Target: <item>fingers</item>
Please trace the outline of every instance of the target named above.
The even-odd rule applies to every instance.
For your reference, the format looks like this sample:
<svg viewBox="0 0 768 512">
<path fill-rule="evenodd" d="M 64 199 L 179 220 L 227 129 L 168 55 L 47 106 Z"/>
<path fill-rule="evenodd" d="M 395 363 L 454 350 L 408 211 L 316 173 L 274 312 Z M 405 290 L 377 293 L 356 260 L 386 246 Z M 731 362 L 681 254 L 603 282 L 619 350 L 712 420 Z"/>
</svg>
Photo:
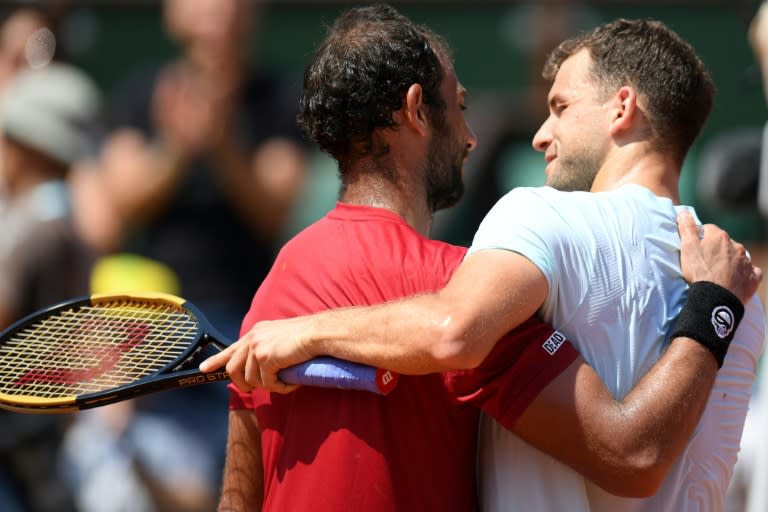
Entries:
<svg viewBox="0 0 768 512">
<path fill-rule="evenodd" d="M 236 348 L 236 344 L 234 344 L 201 362 L 199 366 L 199 370 L 204 373 L 208 373 L 223 367 L 227 364 Z"/>
<path fill-rule="evenodd" d="M 232 383 L 243 392 L 248 392 L 257 388 L 261 388 L 271 392 L 275 392 L 285 394 L 293 391 L 299 387 L 298 385 L 289 385 L 280 380 L 278 376 L 278 368 L 273 369 L 267 368 L 260 363 L 246 337 L 240 340 L 218 353 L 204 360 L 199 366 L 201 372 L 208 373 L 218 369 L 224 367 Z"/>
<path fill-rule="evenodd" d="M 258 388 L 273 392 L 284 394 L 291 392 L 298 388 L 298 385 L 288 385 L 279 379 L 277 370 L 271 370 L 259 364 L 258 360 L 254 357 L 250 356 L 245 350 L 240 350 L 234 354 L 227 365 L 227 372 L 231 377 L 232 382 L 242 391 L 249 391 Z"/>
<path fill-rule="evenodd" d="M 280 380 L 277 372 L 267 372 L 262 367 L 262 372 L 261 376 L 263 388 L 273 392 L 284 394 L 289 393 L 299 388 L 301 385 L 291 384 L 287 384 L 281 380 Z"/>
<path fill-rule="evenodd" d="M 233 353 L 226 365 L 226 370 L 231 380 L 241 391 L 248 392 L 258 387 L 261 381 L 255 379 L 251 363 L 247 346 L 240 345 Z"/>
<path fill-rule="evenodd" d="M 251 357 L 245 359 L 244 364 L 244 369 L 242 373 L 242 380 L 244 381 L 239 387 L 244 390 L 246 386 L 249 388 L 254 388 L 263 387 L 263 382 L 260 365 Z"/>
<path fill-rule="evenodd" d="M 698 227 L 692 214 L 683 210 L 678 216 L 678 226 L 681 243 L 680 263 L 683 276 L 688 282 L 707 281 L 720 285 L 734 293 L 744 303 L 755 293 L 762 279 L 762 270 L 752 263 L 749 253 L 744 245 L 731 239 L 727 232 L 715 225 L 708 224 Z"/>
<path fill-rule="evenodd" d="M 681 238 L 681 243 L 688 243 L 699 239 L 700 235 L 700 229 L 694 218 L 688 210 L 682 210 L 678 215 L 677 221 L 679 233 Z"/>
<path fill-rule="evenodd" d="M 255 381 L 252 370 L 249 374 L 247 351 L 242 351 L 242 342 L 236 342 L 225 349 L 201 362 L 198 368 L 202 373 L 208 373 L 224 367 L 232 383 L 236 385 L 240 390 L 246 392 L 258 387 L 259 382 Z M 243 367 L 244 371 L 239 370 Z"/>
<path fill-rule="evenodd" d="M 724 245 L 729 244 L 736 247 L 737 243 L 732 240 L 727 232 L 715 224 L 705 224 L 701 226 L 700 231 L 701 236 L 699 237 L 700 241 L 705 239 L 711 243 L 716 243 Z"/>
</svg>

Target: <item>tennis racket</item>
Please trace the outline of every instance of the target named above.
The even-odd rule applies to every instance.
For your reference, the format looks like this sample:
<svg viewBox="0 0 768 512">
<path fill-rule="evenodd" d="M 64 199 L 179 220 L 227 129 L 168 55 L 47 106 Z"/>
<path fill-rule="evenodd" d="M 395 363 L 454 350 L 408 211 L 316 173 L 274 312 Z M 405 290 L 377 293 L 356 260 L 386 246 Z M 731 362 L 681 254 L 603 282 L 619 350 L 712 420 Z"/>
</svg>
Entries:
<svg viewBox="0 0 768 512">
<path fill-rule="evenodd" d="M 26 317 L 0 333 L 0 408 L 29 413 L 71 412 L 109 404 L 163 390 L 226 380 L 228 376 L 224 370 L 204 374 L 196 368 L 209 350 L 223 350 L 232 343 L 218 333 L 195 306 L 173 295 L 157 293 L 149 294 L 95 295 L 65 302 Z M 395 373 L 328 357 L 324 357 L 282 370 L 279 376 L 285 383 L 370 391 L 386 395 L 395 387 L 398 377 Z"/>
</svg>

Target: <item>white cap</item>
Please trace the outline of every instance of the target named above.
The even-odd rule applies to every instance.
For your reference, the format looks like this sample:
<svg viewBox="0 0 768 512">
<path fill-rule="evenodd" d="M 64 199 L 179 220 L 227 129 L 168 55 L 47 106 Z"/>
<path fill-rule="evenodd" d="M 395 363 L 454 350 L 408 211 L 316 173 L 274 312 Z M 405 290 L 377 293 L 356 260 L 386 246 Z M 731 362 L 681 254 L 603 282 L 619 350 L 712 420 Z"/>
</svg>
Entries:
<svg viewBox="0 0 768 512">
<path fill-rule="evenodd" d="M 51 63 L 41 68 L 20 71 L 2 94 L 2 109 L 0 113 L 0 127 L 7 137 L 36 150 L 61 163 L 70 164 L 84 155 L 89 146 L 90 138 L 100 105 L 100 94 L 97 86 L 85 73 L 70 65 L 59 63 Z"/>
</svg>

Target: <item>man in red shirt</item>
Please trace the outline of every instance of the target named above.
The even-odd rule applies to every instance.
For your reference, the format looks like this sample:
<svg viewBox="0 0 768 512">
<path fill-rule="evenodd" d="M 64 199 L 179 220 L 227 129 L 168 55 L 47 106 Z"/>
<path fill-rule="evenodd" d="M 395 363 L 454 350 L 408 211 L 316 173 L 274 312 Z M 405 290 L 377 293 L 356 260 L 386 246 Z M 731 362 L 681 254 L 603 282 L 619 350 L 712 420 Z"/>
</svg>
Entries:
<svg viewBox="0 0 768 512">
<path fill-rule="evenodd" d="M 450 375 L 401 376 L 396 389 L 386 397 L 366 392 L 348 392 L 307 386 L 285 395 L 256 390 L 249 394 L 234 394 L 233 406 L 253 409 L 260 429 L 264 469 L 265 510 L 473 510 L 476 502 L 474 479 L 478 409 L 469 404 L 461 405 L 445 386 L 467 379 L 468 373 Z M 466 249 L 426 239 L 392 210 L 341 201 L 333 211 L 289 242 L 278 256 L 272 271 L 258 291 L 242 328 L 246 331 L 255 320 L 292 317 L 333 307 L 379 303 L 422 291 L 440 289 L 463 258 Z M 492 383 L 508 392 L 486 397 L 501 408 L 511 422 L 538 392 L 576 358 L 576 351 L 566 344 L 551 355 L 540 346 L 554 333 L 548 325 L 534 320 L 496 345 L 485 366 L 506 370 Z M 491 393 L 492 386 L 481 388 L 478 397 Z"/>
<path fill-rule="evenodd" d="M 231 389 L 230 429 L 220 510 L 229 510 L 400 511 L 422 510 L 467 511 L 478 509 L 475 488 L 475 444 L 479 407 L 522 436 L 538 440 L 536 446 L 585 472 L 598 483 L 618 493 L 637 494 L 667 468 L 687 440 L 705 404 L 717 367 L 709 351 L 687 337 L 674 340 L 666 355 L 622 402 L 615 402 L 597 377 L 559 333 L 533 318 L 502 339 L 476 370 L 400 378 L 397 388 L 386 397 L 364 392 L 304 387 L 285 395 L 252 388 L 238 377 Z M 376 304 L 418 293 L 440 290 L 464 257 L 465 249 L 427 239 L 433 212 L 454 204 L 461 196 L 463 163 L 477 143 L 463 116 L 465 91 L 456 77 L 445 42 L 426 28 L 416 26 L 387 6 L 352 9 L 338 19 L 306 70 L 299 122 L 311 138 L 338 161 L 342 183 L 341 200 L 335 209 L 286 244 L 254 298 L 241 330 L 245 334 L 256 321 L 292 317 L 337 307 Z M 581 429 L 586 442 L 565 447 L 557 438 L 559 429 Z M 552 433 L 550 442 L 542 443 L 541 429 Z M 755 291 L 738 288 L 742 301 Z M 736 271 L 721 283 L 734 285 Z M 652 451 L 658 457 L 639 457 Z"/>
</svg>

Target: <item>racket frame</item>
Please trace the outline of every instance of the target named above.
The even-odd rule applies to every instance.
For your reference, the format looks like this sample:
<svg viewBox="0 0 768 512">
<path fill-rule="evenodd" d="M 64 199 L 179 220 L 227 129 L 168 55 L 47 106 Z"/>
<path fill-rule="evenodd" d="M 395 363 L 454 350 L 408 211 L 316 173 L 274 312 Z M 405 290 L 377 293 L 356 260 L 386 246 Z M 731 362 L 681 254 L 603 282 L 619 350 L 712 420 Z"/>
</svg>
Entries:
<svg viewBox="0 0 768 512">
<path fill-rule="evenodd" d="M 198 324 L 197 332 L 186 348 L 170 362 L 153 373 L 119 386 L 96 392 L 52 398 L 44 398 L 26 395 L 11 395 L 0 391 L 0 407 L 7 410 L 26 413 L 67 413 L 110 404 L 162 390 L 185 387 L 219 381 L 228 380 L 228 374 L 222 370 L 204 374 L 196 368 L 182 369 L 187 365 L 208 345 L 213 345 L 221 351 L 232 343 L 222 336 L 208 321 L 204 315 L 196 306 L 174 295 L 156 292 L 142 293 L 98 294 L 70 299 L 23 317 L 0 333 L 0 341 L 4 340 L 34 323 L 38 323 L 62 310 L 77 309 L 94 306 L 107 302 L 139 302 L 162 303 L 188 312 Z"/>
</svg>

